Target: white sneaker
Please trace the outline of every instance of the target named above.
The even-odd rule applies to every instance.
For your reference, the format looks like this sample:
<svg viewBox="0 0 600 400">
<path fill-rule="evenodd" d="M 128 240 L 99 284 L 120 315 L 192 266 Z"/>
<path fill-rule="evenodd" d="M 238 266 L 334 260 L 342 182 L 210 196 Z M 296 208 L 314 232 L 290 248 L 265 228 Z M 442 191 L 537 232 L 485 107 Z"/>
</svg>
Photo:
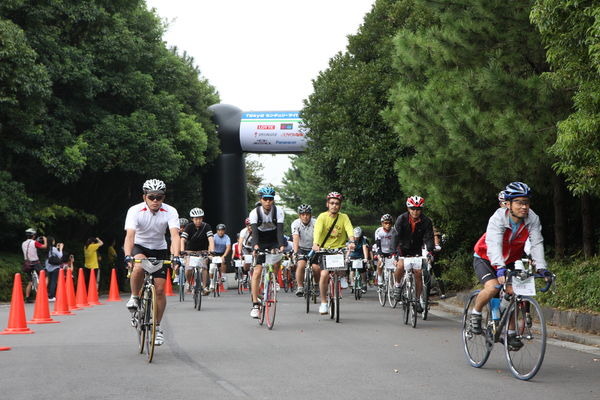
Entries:
<svg viewBox="0 0 600 400">
<path fill-rule="evenodd" d="M 131 296 L 129 300 L 126 305 L 126 307 L 132 311 L 138 310 L 137 309 L 139 304 L 139 298 L 137 297 Z"/>
<path fill-rule="evenodd" d="M 157 346 L 161 346 L 163 343 L 164 345 L 164 334 L 163 330 L 159 327 L 158 326 L 156 330 L 155 341 L 155 345 Z"/>
<path fill-rule="evenodd" d="M 319 308 L 319 313 L 322 315 L 327 315 L 329 310 L 328 303 L 321 303 L 320 307 Z"/>
<path fill-rule="evenodd" d="M 174 279 L 173 277 L 173 282 L 174 284 L 178 284 L 179 279 L 179 275 L 175 275 Z"/>
<path fill-rule="evenodd" d="M 279 283 L 275 282 L 275 287 L 276 291 L 280 291 L 280 287 Z"/>
<path fill-rule="evenodd" d="M 211 282 L 209 286 L 209 290 L 212 291 L 213 291 L 215 287 L 213 282 L 211 280 Z"/>
<path fill-rule="evenodd" d="M 259 317 L 259 307 L 258 305 L 254 305 L 250 313 L 250 316 L 253 318 L 258 319 Z"/>
<path fill-rule="evenodd" d="M 190 287 L 188 282 L 186 282 L 185 281 L 184 286 L 185 291 L 190 291 Z"/>
<path fill-rule="evenodd" d="M 342 290 L 343 289 L 347 289 L 349 286 L 348 282 L 346 278 L 346 277 L 341 276 L 343 277 L 340 277 L 340 282 Z"/>
<path fill-rule="evenodd" d="M 55 302 L 56 300 L 56 298 L 54 297 L 50 298 L 47 300 L 50 302 Z"/>
</svg>

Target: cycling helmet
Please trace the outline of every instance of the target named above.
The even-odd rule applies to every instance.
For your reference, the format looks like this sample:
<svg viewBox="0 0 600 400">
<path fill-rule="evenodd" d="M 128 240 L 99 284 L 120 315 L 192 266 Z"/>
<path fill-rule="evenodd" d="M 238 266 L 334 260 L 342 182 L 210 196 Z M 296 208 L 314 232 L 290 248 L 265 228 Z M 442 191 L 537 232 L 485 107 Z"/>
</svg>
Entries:
<svg viewBox="0 0 600 400">
<path fill-rule="evenodd" d="M 250 219 L 248 218 L 247 217 L 244 221 L 244 225 L 246 226 L 250 225 Z"/>
<path fill-rule="evenodd" d="M 192 218 L 199 217 L 203 217 L 204 215 L 204 213 L 202 209 L 198 208 L 194 208 L 190 210 L 190 217 Z"/>
<path fill-rule="evenodd" d="M 269 186 L 264 186 L 266 187 L 261 187 L 258 191 L 259 196 L 263 197 L 274 198 L 275 194 L 275 190 L 274 188 Z"/>
<path fill-rule="evenodd" d="M 156 192 L 160 193 L 164 193 L 166 189 L 166 186 L 164 182 L 160 180 L 156 179 L 148 179 L 150 180 L 145 181 L 143 185 L 143 189 L 144 193 Z"/>
<path fill-rule="evenodd" d="M 298 214 L 308 213 L 311 214 L 312 212 L 312 208 L 310 205 L 306 204 L 301 204 L 298 208 L 297 210 Z"/>
<path fill-rule="evenodd" d="M 354 228 L 353 232 L 355 239 L 362 237 L 362 228 L 358 226 Z"/>
<path fill-rule="evenodd" d="M 185 218 L 179 218 L 179 222 L 180 226 L 184 226 L 188 224 L 190 222 Z"/>
<path fill-rule="evenodd" d="M 383 222 L 387 221 L 392 222 L 393 220 L 392 216 L 389 214 L 384 214 L 381 218 L 381 222 Z"/>
<path fill-rule="evenodd" d="M 498 193 L 498 200 L 499 202 L 503 202 L 506 201 L 505 195 L 505 191 L 503 190 Z"/>
<path fill-rule="evenodd" d="M 327 195 L 326 200 L 333 199 L 331 198 L 337 199 L 341 201 L 343 200 L 343 197 L 341 193 L 334 191 L 332 192 L 331 192 Z"/>
<path fill-rule="evenodd" d="M 407 207 L 412 208 L 422 208 L 424 205 L 425 200 L 422 197 L 415 195 L 414 196 L 408 197 L 406 203 Z"/>
<path fill-rule="evenodd" d="M 225 230 L 226 228 L 225 224 L 218 224 L 216 228 L 218 230 Z"/>
<path fill-rule="evenodd" d="M 38 232 L 33 228 L 29 228 L 25 231 L 26 235 L 31 236 L 35 235 Z"/>
<path fill-rule="evenodd" d="M 505 195 L 505 200 L 511 200 L 518 197 L 531 197 L 531 191 L 530 187 L 526 184 L 522 182 L 512 182 L 507 185 L 504 191 Z"/>
</svg>

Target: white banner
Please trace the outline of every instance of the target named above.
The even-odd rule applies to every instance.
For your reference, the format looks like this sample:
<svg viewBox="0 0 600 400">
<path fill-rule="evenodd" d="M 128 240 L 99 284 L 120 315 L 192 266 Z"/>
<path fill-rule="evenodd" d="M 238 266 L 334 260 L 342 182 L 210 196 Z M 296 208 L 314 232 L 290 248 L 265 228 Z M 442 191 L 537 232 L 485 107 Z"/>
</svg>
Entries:
<svg viewBox="0 0 600 400">
<path fill-rule="evenodd" d="M 303 127 L 298 111 L 267 111 L 265 112 L 246 112 L 242 114 L 240 125 L 240 142 L 242 151 L 247 152 L 270 153 L 286 153 L 303 152 L 306 146 L 306 137 L 307 129 Z"/>
</svg>

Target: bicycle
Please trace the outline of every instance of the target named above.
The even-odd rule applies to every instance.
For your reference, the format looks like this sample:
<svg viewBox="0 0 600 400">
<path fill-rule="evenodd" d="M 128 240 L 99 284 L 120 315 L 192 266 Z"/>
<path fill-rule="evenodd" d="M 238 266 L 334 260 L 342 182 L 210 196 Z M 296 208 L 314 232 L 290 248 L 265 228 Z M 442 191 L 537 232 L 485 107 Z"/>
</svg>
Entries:
<svg viewBox="0 0 600 400">
<path fill-rule="evenodd" d="M 355 300 L 360 300 L 362 296 L 362 287 L 363 289 L 362 275 L 364 268 L 362 259 L 355 259 L 353 260 L 349 260 L 350 267 L 353 274 L 353 289 Z M 366 282 L 364 284 L 366 287 Z"/>
<path fill-rule="evenodd" d="M 291 290 L 293 292 L 295 286 L 292 271 L 291 272 L 292 261 L 286 253 L 283 260 L 281 265 L 282 281 L 282 287 L 286 293 Z"/>
<path fill-rule="evenodd" d="M 389 299 L 390 307 L 395 308 L 398 302 L 394 296 L 395 281 L 394 274 L 396 267 L 395 258 L 392 256 L 388 257 L 383 257 L 383 266 L 384 270 L 383 279 L 383 285 L 377 287 L 379 301 L 381 306 L 384 307 Z"/>
<path fill-rule="evenodd" d="M 497 298 L 491 299 L 482 311 L 482 334 L 473 334 L 470 319 L 470 314 L 479 290 L 472 292 L 465 305 L 463 315 L 462 341 L 465 354 L 470 365 L 476 368 L 481 368 L 489 358 L 494 343 L 503 343 L 505 356 L 509 368 L 513 376 L 521 380 L 529 380 L 535 376 L 539 370 L 544 359 L 547 335 L 544 315 L 539 304 L 534 298 L 536 292 L 534 278 L 546 278 L 546 286 L 539 291 L 544 292 L 549 290 L 555 279 L 554 275 L 548 276 L 531 272 L 530 260 L 516 260 L 515 265 L 515 270 L 509 273 L 503 286 L 499 284 L 501 304 L 498 304 Z M 515 347 L 508 344 L 510 325 L 514 327 L 516 338 L 520 340 L 523 345 Z M 513 293 L 506 293 L 507 286 L 512 286 Z"/>
<path fill-rule="evenodd" d="M 185 285 L 186 281 L 185 276 L 185 266 L 182 264 L 179 268 L 177 276 L 177 280 L 179 296 L 179 301 L 184 303 L 185 299 Z"/>
<path fill-rule="evenodd" d="M 155 347 L 156 329 L 157 310 L 156 297 L 156 290 L 154 284 L 154 280 L 151 274 L 160 270 L 164 264 L 171 264 L 171 261 L 151 258 L 145 259 L 134 259 L 133 263 L 141 263 L 145 275 L 143 285 L 139 294 L 139 305 L 136 311 L 133 312 L 131 321 L 132 325 L 136 329 L 138 337 L 139 354 L 146 353 L 148 363 L 152 362 Z"/>
<path fill-rule="evenodd" d="M 423 320 L 427 320 L 429 308 L 430 307 L 429 296 L 433 281 L 432 264 L 431 260 L 428 257 L 424 262 L 425 264 L 422 270 L 422 281 L 423 283 L 421 295 L 419 299 L 423 311 L 421 314 Z"/>
<path fill-rule="evenodd" d="M 201 252 L 188 252 L 189 258 L 189 267 L 193 269 L 193 280 L 194 285 L 192 289 L 192 293 L 194 301 L 194 309 L 201 311 L 202 298 L 204 290 L 202 274 L 202 270 L 206 268 L 208 257 L 208 252 L 203 251 Z"/>
<path fill-rule="evenodd" d="M 412 327 L 416 329 L 417 319 L 417 303 L 421 300 L 416 297 L 416 282 L 412 267 L 418 265 L 422 267 L 425 257 L 404 257 L 404 269 L 405 271 L 401 286 L 401 299 L 403 310 L 403 320 L 405 325 L 408 324 L 409 318 L 410 317 Z"/>
<path fill-rule="evenodd" d="M 277 289 L 276 285 L 277 281 L 277 274 L 275 266 L 282 258 L 282 254 L 274 254 L 262 252 L 256 252 L 257 256 L 265 256 L 265 261 L 263 264 L 261 279 L 262 297 L 259 296 L 260 303 L 260 309 L 259 324 L 262 325 L 266 319 L 268 329 L 272 330 L 274 325 L 276 313 L 277 299 Z M 256 257 L 255 259 L 254 265 L 256 265 Z"/>
<path fill-rule="evenodd" d="M 311 299 L 314 304 L 318 303 L 317 302 L 317 294 L 318 282 L 315 281 L 314 277 L 314 273 L 312 267 L 312 256 L 313 252 L 312 250 L 307 258 L 304 274 L 304 297 L 306 304 L 306 313 L 309 313 Z"/>
<path fill-rule="evenodd" d="M 221 285 L 222 283 L 221 278 L 221 272 L 219 267 L 222 261 L 221 256 L 213 256 L 211 262 L 210 266 L 210 270 L 213 276 L 211 279 L 211 283 L 210 286 L 213 287 L 213 297 L 220 297 Z"/>
<path fill-rule="evenodd" d="M 246 275 L 244 272 L 243 268 L 244 262 L 240 259 L 236 259 L 235 261 L 234 259 L 235 273 L 235 280 L 238 282 L 237 289 L 238 294 L 242 295 L 244 294 L 244 290 L 247 286 Z"/>
<path fill-rule="evenodd" d="M 335 319 L 336 323 L 339 323 L 340 317 L 341 284 L 339 278 L 339 273 L 346 270 L 345 255 L 344 249 L 331 249 L 317 252 L 317 254 L 321 254 L 321 262 L 323 265 L 323 269 L 328 270 L 329 274 L 328 288 L 329 306 L 329 314 L 331 319 Z"/>
</svg>

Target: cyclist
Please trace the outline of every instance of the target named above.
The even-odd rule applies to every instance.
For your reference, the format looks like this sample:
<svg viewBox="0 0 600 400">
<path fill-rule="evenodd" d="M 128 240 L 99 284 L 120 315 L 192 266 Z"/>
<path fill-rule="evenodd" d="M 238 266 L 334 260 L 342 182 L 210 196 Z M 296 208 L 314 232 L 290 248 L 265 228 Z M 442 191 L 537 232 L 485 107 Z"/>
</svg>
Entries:
<svg viewBox="0 0 600 400">
<path fill-rule="evenodd" d="M 424 245 L 429 259 L 432 259 L 432 253 L 434 249 L 434 238 L 432 221 L 422 213 L 424 207 L 425 199 L 416 195 L 407 198 L 406 204 L 408 211 L 402 214 L 397 218 L 394 228 L 397 233 L 396 244 L 394 247 L 400 257 L 421 257 L 423 253 L 422 249 Z M 395 296 L 398 301 L 401 297 L 401 283 L 404 273 L 404 259 L 398 258 L 395 274 L 396 287 L 395 288 Z M 416 295 L 418 299 L 422 291 L 422 266 L 413 265 L 414 274 L 416 283 Z M 424 312 L 420 303 L 421 302 L 417 302 L 416 307 L 418 313 Z"/>
<path fill-rule="evenodd" d="M 252 247 L 254 251 L 270 251 L 278 248 L 283 252 L 286 246 L 283 234 L 284 213 L 282 208 L 274 205 L 275 190 L 271 187 L 268 186 L 259 188 L 258 193 L 260 197 L 260 204 L 250 212 L 249 219 L 251 224 L 252 238 Z M 262 269 L 262 265 L 265 260 L 265 256 L 257 256 L 254 272 L 252 276 L 251 288 L 253 305 L 250 314 L 251 318 L 258 318 L 260 303 L 258 299 Z"/>
<path fill-rule="evenodd" d="M 329 193 L 326 198 L 326 206 L 328 211 L 321 213 L 317 218 L 314 229 L 312 250 L 317 251 L 321 249 L 341 249 L 347 245 L 350 251 L 354 250 L 355 246 L 353 227 L 349 218 L 346 214 L 340 212 L 342 204 L 343 198 L 342 194 L 334 191 Z M 319 308 L 319 313 L 323 315 L 327 314 L 329 310 L 329 306 L 327 300 L 329 273 L 330 272 L 322 269 L 319 284 L 320 290 L 321 304 Z"/>
<path fill-rule="evenodd" d="M 231 252 L 231 242 L 230 238 L 226 233 L 226 226 L 222 223 L 217 225 L 217 233 L 214 237 L 214 255 L 220 257 L 221 257 L 221 263 L 216 264 L 216 268 L 220 268 L 222 280 L 222 282 L 226 282 L 226 275 L 227 266 L 226 259 Z M 214 290 L 214 285 L 212 280 L 214 271 L 210 271 L 210 280 L 211 278 L 210 290 Z"/>
<path fill-rule="evenodd" d="M 165 237 L 165 233 L 168 227 L 171 238 L 171 252 L 173 256 L 173 262 L 175 266 L 181 266 L 180 256 L 179 218 L 177 210 L 173 207 L 163 203 L 165 196 L 166 186 L 162 180 L 150 179 L 143 184 L 143 202 L 130 207 L 127 213 L 125 224 L 126 235 L 124 243 L 125 262 L 132 271 L 130 281 L 132 293 L 131 297 L 127 303 L 127 308 L 133 311 L 137 309 L 139 301 L 138 294 L 142 287 L 144 276 L 143 268 L 139 264 L 133 265 L 133 259 L 139 259 L 153 257 L 163 260 L 167 259 L 169 254 Z M 167 267 L 163 265 L 163 268 L 153 274 L 156 291 L 157 315 L 155 344 L 161 346 L 164 342 L 164 333 L 160 324 L 166 305 L 166 299 L 164 291 Z"/>
<path fill-rule="evenodd" d="M 361 259 L 364 267 L 361 272 L 363 287 L 359 288 L 354 288 L 354 290 L 360 290 L 364 293 L 366 293 L 366 274 L 365 272 L 368 265 L 369 255 L 369 249 L 367 239 L 364 235 L 363 237 L 362 227 L 354 227 L 353 233 L 355 240 L 355 247 L 353 251 L 349 254 L 350 261 Z M 350 282 L 354 281 L 353 271 L 351 271 Z"/>
<path fill-rule="evenodd" d="M 499 208 L 508 208 L 509 203 L 510 202 L 506 201 L 505 195 L 505 191 L 503 190 L 499 192 L 498 195 Z"/>
<path fill-rule="evenodd" d="M 296 256 L 296 280 L 298 287 L 295 294 L 301 298 L 304 294 L 304 276 L 306 264 L 308 260 L 307 255 L 312 249 L 314 229 L 316 220 L 312 215 L 312 207 L 307 204 L 301 204 L 297 210 L 299 218 L 293 221 L 291 226 L 293 241 L 293 251 Z M 320 276 L 320 269 L 317 263 L 312 264 L 315 281 L 318 281 Z"/>
<path fill-rule="evenodd" d="M 186 252 L 201 252 L 206 251 L 210 253 L 214 251 L 214 242 L 212 229 L 209 223 L 204 222 L 204 211 L 197 207 L 190 210 L 190 216 L 192 223 L 186 225 L 184 231 L 181 235 L 181 248 Z M 189 292 L 191 289 L 188 283 L 193 281 L 193 268 L 190 267 L 189 256 L 186 256 L 185 268 L 186 280 L 186 288 Z M 207 287 L 207 265 L 204 265 L 202 271 L 202 278 L 205 296 L 209 293 Z"/>
<path fill-rule="evenodd" d="M 41 236 L 42 241 L 37 240 L 36 235 L 37 234 L 36 229 L 30 228 L 25 231 L 26 239 L 22 244 L 22 249 L 24 257 L 24 260 L 28 262 L 30 266 L 30 271 L 35 270 L 38 274 L 43 268 L 38 256 L 37 249 L 47 249 L 47 239 L 45 236 Z M 27 303 L 33 302 L 30 298 L 32 287 L 33 285 L 30 279 L 26 286 L 25 299 Z"/>
<path fill-rule="evenodd" d="M 377 267 L 377 278 L 379 286 L 383 285 L 383 266 L 386 258 L 394 255 L 395 251 L 394 245 L 396 240 L 397 233 L 392 226 L 393 222 L 393 217 L 389 214 L 384 214 L 380 220 L 381 225 L 374 233 L 375 242 L 377 245 L 378 262 Z"/>
<path fill-rule="evenodd" d="M 540 219 L 530 208 L 531 189 L 523 182 L 512 182 L 506 186 L 504 192 L 508 207 L 498 209 L 490 218 L 485 232 L 474 246 L 474 256 L 473 267 L 476 275 L 484 287 L 477 296 L 470 318 L 473 333 L 481 334 L 482 309 L 488 301 L 499 293 L 499 285 L 504 284 L 507 271 L 514 269 L 514 262 L 523 256 L 526 239 L 531 240 L 531 257 L 538 273 L 546 275 L 551 275 L 546 269 Z M 510 346 L 517 349 L 524 345 L 517 336 L 513 326 L 509 326 L 507 342 Z"/>
<path fill-rule="evenodd" d="M 240 251 L 240 257 L 243 261 L 245 255 L 252 255 L 252 229 L 249 218 L 246 218 L 244 222 L 245 227 L 240 232 L 238 238 L 238 247 Z M 251 264 L 244 261 L 244 272 L 247 273 L 249 269 Z M 248 279 L 246 274 L 244 279 Z"/>
</svg>

